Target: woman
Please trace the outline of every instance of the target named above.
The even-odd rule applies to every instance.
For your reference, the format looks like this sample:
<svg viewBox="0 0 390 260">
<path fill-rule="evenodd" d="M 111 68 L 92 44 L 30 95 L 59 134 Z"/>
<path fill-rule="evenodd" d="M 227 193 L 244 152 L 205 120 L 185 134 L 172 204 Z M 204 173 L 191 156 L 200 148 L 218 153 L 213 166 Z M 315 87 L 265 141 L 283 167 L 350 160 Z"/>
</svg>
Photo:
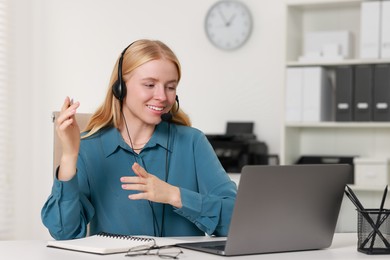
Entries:
<svg viewBox="0 0 390 260">
<path fill-rule="evenodd" d="M 87 224 L 91 235 L 101 232 L 132 235 L 177 236 L 211 235 L 226 236 L 229 226 L 237 189 L 224 170 L 204 134 L 190 125 L 189 117 L 180 109 L 176 91 L 181 75 L 180 63 L 174 53 L 161 41 L 139 40 L 129 45 L 121 54 L 112 73 L 110 84 L 104 103 L 92 116 L 80 140 L 80 130 L 75 119 L 76 111 L 80 104 L 66 98 L 56 122 L 56 130 L 62 144 L 63 152 L 55 177 L 51 194 L 42 210 L 42 221 L 55 239 L 71 239 L 87 236 Z"/>
</svg>

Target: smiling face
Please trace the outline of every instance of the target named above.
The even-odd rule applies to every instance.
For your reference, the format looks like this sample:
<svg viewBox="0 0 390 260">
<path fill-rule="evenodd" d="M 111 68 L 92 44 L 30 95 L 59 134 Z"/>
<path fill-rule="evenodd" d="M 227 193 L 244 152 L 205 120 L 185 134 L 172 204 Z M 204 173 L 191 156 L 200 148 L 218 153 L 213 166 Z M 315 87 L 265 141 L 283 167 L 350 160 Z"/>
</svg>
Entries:
<svg viewBox="0 0 390 260">
<path fill-rule="evenodd" d="M 147 62 L 137 68 L 125 77 L 127 92 L 123 109 L 132 124 L 145 124 L 155 126 L 161 122 L 161 115 L 168 112 L 175 103 L 176 93 L 176 89 L 178 84 L 179 76 L 177 68 L 173 62 L 165 59 L 159 59 Z"/>
</svg>

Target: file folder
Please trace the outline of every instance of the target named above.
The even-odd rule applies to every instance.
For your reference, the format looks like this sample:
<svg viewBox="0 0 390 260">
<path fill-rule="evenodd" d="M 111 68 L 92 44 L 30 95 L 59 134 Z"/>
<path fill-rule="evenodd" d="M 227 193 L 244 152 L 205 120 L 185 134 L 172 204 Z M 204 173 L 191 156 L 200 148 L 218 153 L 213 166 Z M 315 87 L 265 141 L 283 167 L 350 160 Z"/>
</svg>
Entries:
<svg viewBox="0 0 390 260">
<path fill-rule="evenodd" d="M 390 1 L 382 1 L 381 20 L 381 51 L 380 49 L 381 54 L 381 58 L 390 58 Z"/>
<path fill-rule="evenodd" d="M 342 66 L 335 69 L 336 74 L 335 99 L 336 99 L 335 104 L 335 121 L 353 121 L 353 66 Z"/>
<path fill-rule="evenodd" d="M 390 64 L 381 64 L 374 67 L 374 78 L 373 101 L 373 121 L 390 121 Z"/>
<path fill-rule="evenodd" d="M 326 70 L 322 67 L 314 66 L 307 66 L 309 67 L 288 68 L 286 77 L 285 118 L 286 122 L 312 122 L 329 121 L 333 120 L 333 108 L 332 87 L 327 76 Z"/>
<path fill-rule="evenodd" d="M 286 74 L 286 86 L 285 109 L 285 122 L 300 122 L 302 119 L 302 97 L 303 77 L 302 68 L 288 68 Z"/>
<path fill-rule="evenodd" d="M 302 122 L 315 122 L 328 121 L 332 120 L 332 90 L 331 86 L 327 77 L 326 70 L 322 67 L 303 67 L 303 87 L 302 91 L 303 101 Z"/>
<path fill-rule="evenodd" d="M 373 70 L 372 65 L 358 65 L 355 67 L 354 88 L 354 114 L 353 116 L 355 121 L 372 121 L 372 100 L 373 78 Z"/>
<path fill-rule="evenodd" d="M 380 21 L 381 7 L 381 1 L 363 1 L 361 4 L 361 12 L 360 49 L 360 58 L 379 58 L 380 56 L 379 52 L 380 48 L 380 27 L 381 19 Z"/>
</svg>

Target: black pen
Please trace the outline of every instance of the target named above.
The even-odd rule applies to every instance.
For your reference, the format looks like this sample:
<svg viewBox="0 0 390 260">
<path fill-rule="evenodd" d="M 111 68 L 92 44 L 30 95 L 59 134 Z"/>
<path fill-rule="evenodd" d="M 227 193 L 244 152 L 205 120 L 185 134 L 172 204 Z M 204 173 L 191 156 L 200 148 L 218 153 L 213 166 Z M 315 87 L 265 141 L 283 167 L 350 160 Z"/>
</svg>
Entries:
<svg viewBox="0 0 390 260">
<path fill-rule="evenodd" d="M 347 185 L 346 184 L 347 190 L 348 188 L 349 193 L 353 198 L 357 205 L 357 208 L 361 210 L 365 210 L 363 206 L 360 202 L 355 194 L 351 188 Z"/>
<path fill-rule="evenodd" d="M 73 105 L 74 102 L 73 99 L 74 98 L 70 99 L 68 108 L 72 105 Z M 70 119 L 71 119 L 71 117 L 67 118 Z"/>
<path fill-rule="evenodd" d="M 353 197 L 351 195 L 346 189 L 345 192 L 345 193 L 347 197 L 348 197 L 358 210 L 362 211 L 362 210 L 359 206 L 355 201 Z"/>
<path fill-rule="evenodd" d="M 388 189 L 388 185 L 386 185 L 381 202 L 380 207 L 377 218 L 375 225 L 379 230 L 380 225 L 379 225 L 382 212 L 383 212 L 384 205 L 386 198 Z M 373 235 L 369 249 L 371 253 L 372 252 L 375 241 L 376 233 L 376 231 Z"/>
</svg>

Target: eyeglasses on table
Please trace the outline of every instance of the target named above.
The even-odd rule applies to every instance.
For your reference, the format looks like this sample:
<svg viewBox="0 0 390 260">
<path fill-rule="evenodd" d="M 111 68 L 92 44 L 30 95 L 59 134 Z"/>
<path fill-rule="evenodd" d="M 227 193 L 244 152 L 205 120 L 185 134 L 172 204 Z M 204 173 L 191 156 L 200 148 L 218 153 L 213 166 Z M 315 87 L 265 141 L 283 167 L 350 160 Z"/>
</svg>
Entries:
<svg viewBox="0 0 390 260">
<path fill-rule="evenodd" d="M 179 255 L 183 253 L 183 252 L 180 248 L 173 246 L 157 246 L 155 241 L 154 238 L 152 244 L 133 247 L 129 249 L 125 256 L 132 257 L 136 256 L 149 255 L 155 255 L 161 258 L 166 259 L 179 259 Z"/>
</svg>

